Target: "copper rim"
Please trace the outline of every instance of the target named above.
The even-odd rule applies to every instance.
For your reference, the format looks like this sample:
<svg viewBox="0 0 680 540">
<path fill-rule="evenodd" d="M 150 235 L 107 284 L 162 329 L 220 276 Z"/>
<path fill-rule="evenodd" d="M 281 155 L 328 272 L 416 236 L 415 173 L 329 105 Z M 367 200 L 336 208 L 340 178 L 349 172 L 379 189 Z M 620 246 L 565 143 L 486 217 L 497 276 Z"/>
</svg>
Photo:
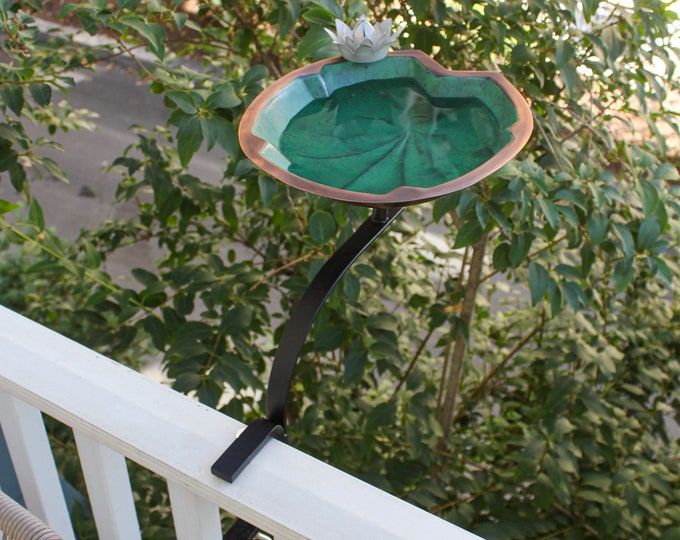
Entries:
<svg viewBox="0 0 680 540">
<path fill-rule="evenodd" d="M 406 206 L 428 201 L 474 185 L 496 171 L 514 157 L 524 146 L 532 133 L 533 123 L 531 111 L 527 103 L 515 87 L 500 73 L 489 71 L 453 71 L 445 68 L 421 51 L 416 50 L 390 52 L 388 56 L 401 56 L 414 58 L 422 64 L 432 73 L 438 76 L 459 77 L 479 77 L 493 80 L 505 93 L 517 111 L 518 120 L 509 128 L 514 138 L 504 147 L 480 166 L 457 178 L 430 188 L 400 186 L 385 194 L 376 194 L 344 190 L 311 181 L 296 175 L 274 164 L 262 156 L 261 151 L 267 142 L 251 133 L 254 123 L 262 107 L 283 88 L 294 79 L 318 73 L 324 66 L 345 61 L 341 57 L 322 60 L 295 70 L 277 80 L 256 97 L 244 113 L 238 132 L 240 144 L 245 154 L 260 168 L 274 177 L 291 186 L 310 193 L 343 202 L 361 206 L 378 207 Z"/>
</svg>

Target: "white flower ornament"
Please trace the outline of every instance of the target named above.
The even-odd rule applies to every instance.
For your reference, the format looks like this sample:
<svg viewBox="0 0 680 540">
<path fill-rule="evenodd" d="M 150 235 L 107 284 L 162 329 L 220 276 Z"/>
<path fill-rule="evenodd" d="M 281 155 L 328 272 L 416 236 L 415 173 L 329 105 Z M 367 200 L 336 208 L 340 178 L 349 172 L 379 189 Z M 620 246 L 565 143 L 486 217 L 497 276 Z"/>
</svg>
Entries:
<svg viewBox="0 0 680 540">
<path fill-rule="evenodd" d="M 367 63 L 377 61 L 385 57 L 390 46 L 396 42 L 404 27 L 402 26 L 392 33 L 392 18 L 371 25 L 363 14 L 353 29 L 339 19 L 335 19 L 336 32 L 325 29 L 338 47 L 342 56 L 349 61 L 361 63 Z"/>
</svg>

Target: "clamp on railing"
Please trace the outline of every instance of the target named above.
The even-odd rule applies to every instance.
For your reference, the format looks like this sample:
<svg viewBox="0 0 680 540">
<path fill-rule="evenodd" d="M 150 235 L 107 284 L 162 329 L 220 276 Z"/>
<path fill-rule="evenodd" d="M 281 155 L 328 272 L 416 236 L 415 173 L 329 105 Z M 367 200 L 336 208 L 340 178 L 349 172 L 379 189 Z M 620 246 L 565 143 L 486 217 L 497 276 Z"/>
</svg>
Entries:
<svg viewBox="0 0 680 540">
<path fill-rule="evenodd" d="M 365 250 L 402 212 L 404 208 L 376 208 L 348 240 L 332 255 L 315 276 L 296 306 L 281 338 L 272 366 L 266 394 L 266 418 L 258 419 L 249 424 L 211 467 L 212 474 L 231 483 L 271 438 L 285 441 L 286 411 L 291 385 L 298 358 L 315 319 L 326 300 L 344 274 Z M 233 527 L 243 531 L 239 536 L 225 536 L 225 538 L 247 540 L 255 537 L 258 529 L 239 519 Z"/>
</svg>

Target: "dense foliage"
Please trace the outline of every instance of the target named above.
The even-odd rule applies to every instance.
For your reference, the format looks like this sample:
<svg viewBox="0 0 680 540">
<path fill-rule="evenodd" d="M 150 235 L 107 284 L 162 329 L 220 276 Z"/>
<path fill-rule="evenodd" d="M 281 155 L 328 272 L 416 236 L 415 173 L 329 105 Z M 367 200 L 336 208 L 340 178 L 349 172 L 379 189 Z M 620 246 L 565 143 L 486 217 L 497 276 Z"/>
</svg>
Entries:
<svg viewBox="0 0 680 540">
<path fill-rule="evenodd" d="M 323 27 L 364 14 L 407 24 L 399 46 L 422 49 L 450 69 L 500 69 L 530 102 L 535 122 L 534 136 L 516 160 L 480 185 L 411 210 L 346 275 L 315 323 L 296 376 L 291 411 L 291 441 L 298 447 L 487 538 L 678 538 L 680 532 L 680 446 L 668 427 L 680 404 L 680 306 L 678 302 L 680 211 L 677 162 L 677 113 L 664 104 L 676 93 L 677 15 L 659 0 L 634 0 L 629 7 L 607 2 L 402 0 L 398 5 L 359 0 L 287 0 L 197 3 L 198 12 L 188 15 L 185 4 L 136 0 L 76 2 L 64 5 L 61 15 L 87 32 L 111 37 L 110 45 L 84 49 L 62 35 L 39 35 L 34 18 L 40 14 L 40 0 L 0 0 L 0 18 L 4 32 L 0 53 L 0 182 L 12 184 L 17 196 L 0 202 L 4 257 L 0 277 L 2 302 L 122 361 L 160 354 L 175 388 L 244 421 L 260 414 L 263 379 L 292 306 L 321 264 L 368 213 L 291 190 L 255 169 L 240 151 L 235 131 L 244 108 L 268 82 L 304 63 L 335 54 Z M 134 58 L 151 91 L 163 95 L 168 109 L 168 129 L 138 129 L 138 142 L 111 159 L 120 176 L 118 201 L 138 205 L 134 219 L 104 222 L 69 244 L 55 236 L 30 190 L 26 168 L 65 178 L 57 163 L 40 155 L 41 147 L 56 145 L 50 138 L 31 139 L 23 126 L 28 122 L 46 125 L 50 133 L 83 127 L 90 119 L 53 96 L 74 84 L 74 72 L 90 68 L 112 53 Z M 119 286 L 104 270 L 104 261 L 121 246 L 152 241 L 164 250 L 154 269 L 132 269 L 135 288 Z M 188 166 L 200 146 L 224 155 L 224 178 L 216 185 L 191 175 Z M 152 512 L 143 517 L 147 537 L 159 538 L 162 518 Z M 157 510 L 159 495 L 146 492 L 141 500 Z M 201 64 L 197 70 L 173 61 L 179 55 Z M 144 63 L 136 55 L 142 45 L 156 58 Z"/>
</svg>

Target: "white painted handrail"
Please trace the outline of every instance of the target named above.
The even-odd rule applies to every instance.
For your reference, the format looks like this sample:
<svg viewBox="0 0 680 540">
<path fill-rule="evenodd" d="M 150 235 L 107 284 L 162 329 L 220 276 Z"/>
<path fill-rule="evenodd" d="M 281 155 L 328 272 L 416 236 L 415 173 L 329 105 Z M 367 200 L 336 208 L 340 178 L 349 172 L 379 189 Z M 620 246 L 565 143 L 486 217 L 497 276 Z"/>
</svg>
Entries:
<svg viewBox="0 0 680 540">
<path fill-rule="evenodd" d="M 21 461 L 16 452 L 33 453 L 29 436 L 22 432 L 25 417 L 16 417 L 15 408 L 25 409 L 24 416 L 35 423 L 35 411 L 41 411 L 74 428 L 94 515 L 102 539 L 140 538 L 128 480 L 122 476 L 125 456 L 167 479 L 178 540 L 220 540 L 219 507 L 282 539 L 369 539 L 373 540 L 433 538 L 451 540 L 473 540 L 476 536 L 277 441 L 271 441 L 231 485 L 211 475 L 210 466 L 244 425 L 12 312 L 0 306 L 0 420 L 22 488 L 37 491 L 34 504 L 27 498 L 27 507 L 65 538 L 72 538 L 72 530 L 64 525 L 63 496 L 54 492 L 54 458 L 43 470 L 31 470 L 37 465 L 30 459 Z M 37 452 L 44 452 L 44 445 L 37 444 Z M 34 436 L 32 423 L 28 435 Z"/>
</svg>

